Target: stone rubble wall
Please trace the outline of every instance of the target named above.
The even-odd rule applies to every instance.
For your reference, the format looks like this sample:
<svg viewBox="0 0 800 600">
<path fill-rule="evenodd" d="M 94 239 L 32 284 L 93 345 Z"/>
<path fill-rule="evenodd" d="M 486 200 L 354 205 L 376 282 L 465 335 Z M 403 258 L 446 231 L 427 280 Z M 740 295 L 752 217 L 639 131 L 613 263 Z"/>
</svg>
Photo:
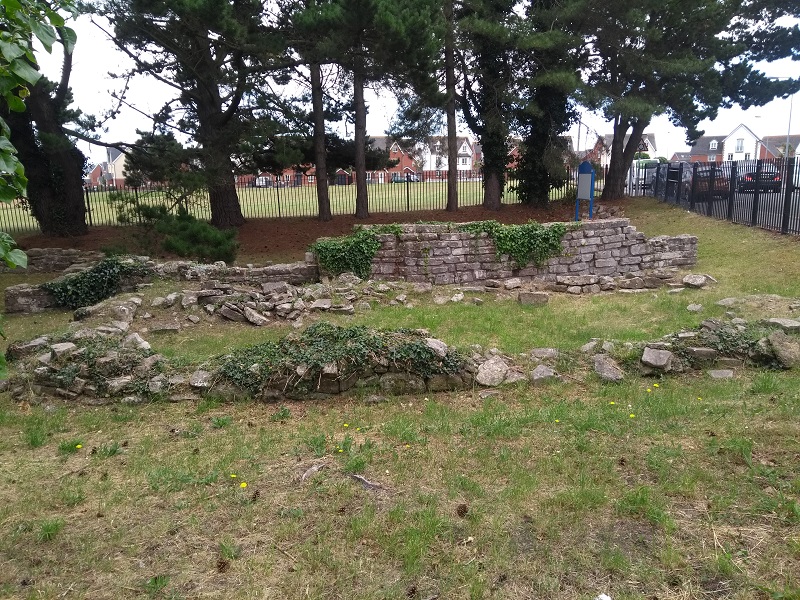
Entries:
<svg viewBox="0 0 800 600">
<path fill-rule="evenodd" d="M 21 271 L 44 273 L 70 272 L 83 269 L 105 258 L 104 252 L 74 249 L 56 248 L 33 248 L 25 251 L 28 258 L 28 264 L 27 269 L 10 269 L 4 265 L 0 265 L 0 272 Z"/>
<path fill-rule="evenodd" d="M 530 266 L 516 270 L 510 257 L 497 255 L 493 240 L 486 235 L 454 231 L 452 224 L 418 224 L 402 225 L 402 235 L 383 234 L 378 237 L 382 245 L 372 263 L 372 278 L 379 279 L 427 282 L 437 285 L 460 284 L 515 277 L 528 281 L 538 280 L 555 284 L 559 277 L 645 276 L 649 271 L 676 267 L 685 268 L 695 264 L 697 259 L 697 237 L 689 235 L 655 237 L 649 240 L 624 218 L 578 222 L 577 229 L 567 232 L 562 241 L 563 256 L 551 258 L 542 267 Z"/>
</svg>

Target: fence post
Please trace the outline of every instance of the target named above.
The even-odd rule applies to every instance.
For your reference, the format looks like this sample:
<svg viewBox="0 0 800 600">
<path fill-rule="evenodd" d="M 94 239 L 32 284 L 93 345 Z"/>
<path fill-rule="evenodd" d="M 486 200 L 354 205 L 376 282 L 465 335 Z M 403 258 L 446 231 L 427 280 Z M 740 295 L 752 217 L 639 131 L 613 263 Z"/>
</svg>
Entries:
<svg viewBox="0 0 800 600">
<path fill-rule="evenodd" d="M 697 181 L 697 174 L 699 163 L 695 162 L 693 166 L 692 178 L 691 182 L 689 203 L 690 205 L 690 211 L 694 212 L 695 206 L 695 196 Z M 682 184 L 682 179 L 680 183 Z"/>
<path fill-rule="evenodd" d="M 751 226 L 758 226 L 758 214 L 760 195 L 762 160 L 758 159 L 756 166 L 755 181 L 754 194 L 751 215 Z"/>
<path fill-rule="evenodd" d="M 410 177 L 408 173 L 407 172 L 405 176 L 406 190 L 406 200 L 407 208 L 406 212 L 410 212 Z"/>
<path fill-rule="evenodd" d="M 794 192 L 794 173 L 797 157 L 790 157 L 786 162 L 784 203 L 783 208 L 781 231 L 782 234 L 788 234 L 792 200 Z"/>
<path fill-rule="evenodd" d="M 275 176 L 274 183 L 275 181 L 275 187 L 277 199 L 278 217 L 279 218 L 281 218 L 281 212 L 280 189 L 280 181 L 278 177 L 279 176 Z"/>
<path fill-rule="evenodd" d="M 676 183 L 676 188 L 674 196 L 675 200 L 675 204 L 680 204 L 683 185 L 683 177 L 684 163 L 680 161 L 678 172 L 678 179 Z M 666 194 L 666 188 L 665 191 Z"/>
<path fill-rule="evenodd" d="M 89 189 L 84 186 L 84 192 L 86 208 L 86 212 L 87 214 L 89 223 L 88 224 L 89 226 L 93 226 L 93 222 L 91 206 Z"/>
<path fill-rule="evenodd" d="M 731 166 L 729 192 L 726 216 L 727 221 L 733 221 L 733 215 L 737 185 L 738 167 L 738 163 L 734 162 Z"/>
</svg>

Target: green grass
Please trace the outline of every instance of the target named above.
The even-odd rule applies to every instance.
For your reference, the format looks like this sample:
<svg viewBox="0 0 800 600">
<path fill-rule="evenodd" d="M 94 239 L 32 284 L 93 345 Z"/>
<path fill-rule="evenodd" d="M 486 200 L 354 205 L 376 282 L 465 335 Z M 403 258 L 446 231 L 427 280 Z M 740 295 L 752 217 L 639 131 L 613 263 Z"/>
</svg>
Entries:
<svg viewBox="0 0 800 600">
<path fill-rule="evenodd" d="M 387 327 L 425 327 L 450 345 L 496 347 L 511 356 L 544 345 L 565 350 L 558 367 L 566 381 L 541 388 L 517 386 L 483 399 L 477 390 L 391 399 L 381 404 L 364 404 L 358 394 L 329 401 L 288 402 L 274 406 L 210 397 L 192 402 L 88 407 L 51 400 L 31 406 L 0 397 L 0 596 L 33 597 L 25 581 L 35 581 L 37 597 L 58 598 L 69 588 L 75 597 L 355 598 L 515 598 L 592 599 L 603 591 L 615 599 L 672 598 L 798 598 L 800 583 L 800 372 L 737 369 L 735 380 L 717 381 L 698 373 L 645 379 L 631 373 L 622 385 L 602 384 L 582 366 L 578 347 L 593 337 L 629 341 L 652 339 L 727 311 L 713 302 L 727 296 L 772 292 L 797 297 L 800 253 L 797 243 L 768 233 L 701 219 L 662 205 L 636 200 L 628 211 L 648 234 L 694 232 L 700 234 L 700 261 L 695 271 L 711 273 L 720 282 L 704 291 L 587 297 L 554 296 L 546 307 L 529 308 L 485 294 L 483 305 L 434 305 L 429 294 L 414 295 L 415 309 L 385 306 L 336 322 Z M 155 349 L 187 364 L 278 333 L 232 326 L 221 331 L 208 327 L 152 340 Z M 754 302 L 732 309 L 746 318 L 781 314 L 787 304 Z M 701 316 L 684 310 L 691 301 L 705 306 Z"/>
</svg>

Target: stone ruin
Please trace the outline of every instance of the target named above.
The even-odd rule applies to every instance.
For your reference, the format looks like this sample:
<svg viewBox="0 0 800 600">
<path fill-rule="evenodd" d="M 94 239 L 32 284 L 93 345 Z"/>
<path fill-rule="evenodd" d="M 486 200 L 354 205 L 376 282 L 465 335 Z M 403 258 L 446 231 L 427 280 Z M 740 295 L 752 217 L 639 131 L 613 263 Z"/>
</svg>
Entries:
<svg viewBox="0 0 800 600">
<path fill-rule="evenodd" d="M 618 290 L 633 293 L 667 285 L 677 288 L 684 286 L 673 278 L 679 270 L 695 265 L 697 256 L 697 237 L 686 235 L 671 237 L 661 236 L 648 240 L 630 224 L 628 219 L 614 218 L 577 223 L 562 239 L 563 253 L 540 266 L 516 267 L 508 256 L 497 256 L 493 241 L 485 235 L 453 231 L 453 224 L 422 224 L 402 225 L 403 234 L 379 234 L 381 246 L 372 263 L 372 279 L 390 281 L 402 280 L 424 284 L 459 284 L 465 293 L 498 289 L 517 281 L 521 293 L 547 291 L 575 294 L 604 292 Z M 282 265 L 230 267 L 221 262 L 210 265 L 200 265 L 187 261 L 174 261 L 158 264 L 144 257 L 139 258 L 159 277 L 213 284 L 205 287 L 206 294 L 199 295 L 198 300 L 206 306 L 213 304 L 208 298 L 242 295 L 234 287 L 244 285 L 254 287 L 275 283 L 298 285 L 321 282 L 320 271 L 314 255 L 308 252 L 304 261 Z M 6 312 L 38 312 L 55 307 L 55 300 L 41 287 L 23 284 L 6 288 Z M 72 261 L 65 269 L 70 272 L 87 267 L 87 261 L 98 256 L 55 249 L 53 259 L 47 259 L 48 251 L 30 250 L 35 259 L 30 269 L 43 270 L 49 265 L 55 268 Z M 234 297 L 219 313 L 222 317 L 262 324 L 258 313 L 267 318 L 274 307 L 266 308 L 260 298 L 239 300 Z M 349 311 L 353 301 L 346 299 L 340 306 L 318 304 L 316 308 Z M 298 316 L 305 307 L 283 307 L 275 313 Z M 541 302 L 541 296 L 522 296 L 521 301 Z M 248 305 L 252 300 L 257 306 Z"/>
<path fill-rule="evenodd" d="M 682 331 L 651 342 L 635 344 L 609 340 L 591 340 L 578 351 L 568 352 L 554 348 L 536 348 L 522 356 L 506 356 L 496 349 L 470 347 L 459 372 L 425 376 L 400 370 L 384 357 L 377 357 L 354 374 L 342 372 L 336 364 L 327 365 L 318 377 L 309 382 L 305 365 L 295 365 L 295 375 L 275 386 L 259 389 L 257 393 L 238 387 L 222 376 L 218 365 L 180 366 L 153 352 L 147 339 L 159 334 L 194 327 L 230 309 L 237 320 L 264 326 L 262 312 L 271 306 L 272 319 L 290 319 L 297 325 L 333 307 L 324 296 L 340 294 L 354 300 L 345 313 L 368 309 L 375 302 L 413 307 L 411 298 L 418 294 L 431 294 L 434 303 L 480 301 L 457 292 L 448 298 L 430 284 L 363 281 L 352 275 L 343 275 L 328 283 L 297 286 L 284 282 L 262 284 L 259 290 L 219 284 L 153 299 L 147 306 L 139 294 L 111 299 L 92 307 L 77 310 L 69 333 L 59 338 L 43 337 L 9 346 L 7 358 L 17 366 L 13 380 L 3 384 L 17 400 L 55 396 L 86 403 L 141 402 L 151 398 L 194 399 L 211 392 L 227 398 L 251 396 L 264 401 L 304 398 L 324 398 L 341 393 L 401 395 L 484 388 L 523 383 L 536 386 L 563 379 L 557 368 L 561 360 L 582 364 L 603 381 L 616 382 L 625 379 L 625 370 L 615 357 L 634 355 L 623 363 L 643 376 L 659 376 L 703 369 L 712 377 L 732 377 L 735 369 L 747 365 L 787 368 L 800 368 L 800 321 L 788 318 L 775 318 L 749 323 L 729 312 L 729 320 L 706 319 L 694 330 Z M 440 358 L 451 351 L 444 342 L 418 331 L 426 346 Z M 518 292 L 519 281 L 507 280 L 503 286 L 493 288 L 497 294 L 534 294 L 540 292 Z M 247 309 L 262 315 L 253 323 Z M 730 308 L 737 299 L 719 301 Z M 690 275 L 695 286 L 701 281 Z M 800 302 L 790 305 L 800 310 Z"/>
<path fill-rule="evenodd" d="M 691 236 L 646 239 L 623 219 L 585 223 L 564 238 L 565 255 L 551 259 L 541 267 L 512 269 L 507 257 L 497 257 L 490 239 L 449 231 L 447 226 L 405 225 L 403 235 L 386 237 L 372 267 L 377 279 L 364 282 L 350 273 L 332 279 L 321 275 L 312 254 L 304 261 L 287 265 L 230 267 L 222 263 L 200 265 L 186 261 L 157 263 L 140 258 L 157 276 L 186 283 L 183 289 L 145 303 L 139 294 L 118 297 L 77 311 L 70 332 L 59 339 L 44 337 L 10 346 L 6 356 L 18 365 L 14 379 L 3 384 L 17 399 L 52 395 L 86 403 L 139 402 L 158 396 L 178 401 L 211 393 L 229 397 L 251 394 L 227 382 L 213 366 L 179 367 L 151 350 L 147 337 L 194 327 L 210 320 L 235 321 L 261 327 L 287 320 L 298 328 L 326 313 L 354 314 L 380 304 L 401 305 L 412 310 L 418 294 L 430 294 L 433 304 L 461 302 L 483 303 L 486 294 L 515 299 L 522 304 L 546 304 L 550 293 L 640 292 L 667 285 L 673 293 L 689 287 L 702 287 L 714 281 L 709 275 L 691 274 L 679 279 L 678 269 L 695 263 L 697 239 Z M 604 381 L 621 381 L 626 373 L 613 356 L 618 352 L 636 353 L 639 373 L 650 376 L 705 368 L 715 376 L 728 376 L 731 369 L 748 363 L 794 368 L 800 365 L 799 322 L 787 318 L 760 324 L 762 335 L 735 348 L 718 342 L 752 334 L 753 325 L 734 318 L 725 322 L 707 320 L 696 330 L 637 345 L 599 340 L 589 341 L 577 356 Z M 326 367 L 314 385 L 297 387 L 288 381 L 282 387 L 261 389 L 255 397 L 273 402 L 285 398 L 319 398 L 360 389 L 394 395 L 489 387 L 522 382 L 537 385 L 562 379 L 556 368 L 564 353 L 556 348 L 535 348 L 523 357 L 506 356 L 496 349 L 472 347 L 460 372 L 423 377 L 399 370 L 382 359 L 345 378 L 333 364 Z M 36 295 L 38 287 L 21 285 L 6 290 L 8 312 L 45 310 L 52 300 Z M 448 353 L 445 343 L 421 332 L 430 351 Z M 67 252 L 70 272 L 87 263 L 85 254 Z M 445 288 L 432 285 L 444 274 L 460 279 L 462 284 Z M 37 258 L 39 269 L 64 263 Z M 477 250 L 482 258 L 475 264 L 466 250 Z M 297 365 L 295 383 L 304 379 L 303 365 Z M 402 272 L 410 281 L 397 281 Z"/>
</svg>

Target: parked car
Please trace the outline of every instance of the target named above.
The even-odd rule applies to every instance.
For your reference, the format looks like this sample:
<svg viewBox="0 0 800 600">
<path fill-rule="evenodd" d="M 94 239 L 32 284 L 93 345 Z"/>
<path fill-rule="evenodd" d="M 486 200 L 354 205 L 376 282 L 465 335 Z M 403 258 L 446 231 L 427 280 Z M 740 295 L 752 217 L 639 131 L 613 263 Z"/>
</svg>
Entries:
<svg viewBox="0 0 800 600">
<path fill-rule="evenodd" d="M 755 190 L 764 191 L 777 192 L 781 190 L 781 185 L 782 181 L 780 172 L 773 165 L 764 165 L 759 173 L 755 168 L 745 172 L 739 176 L 737 183 L 737 192 L 755 192 Z"/>
<path fill-rule="evenodd" d="M 417 182 L 421 181 L 420 180 L 418 175 L 414 173 L 392 173 L 391 180 L 392 183 Z"/>
<path fill-rule="evenodd" d="M 730 179 L 720 167 L 704 166 L 699 166 L 696 172 L 690 170 L 690 179 L 688 183 L 688 193 L 694 193 L 694 201 L 708 201 L 714 198 L 724 198 L 728 196 L 730 188 Z M 695 179 L 694 183 L 691 178 Z"/>
</svg>

